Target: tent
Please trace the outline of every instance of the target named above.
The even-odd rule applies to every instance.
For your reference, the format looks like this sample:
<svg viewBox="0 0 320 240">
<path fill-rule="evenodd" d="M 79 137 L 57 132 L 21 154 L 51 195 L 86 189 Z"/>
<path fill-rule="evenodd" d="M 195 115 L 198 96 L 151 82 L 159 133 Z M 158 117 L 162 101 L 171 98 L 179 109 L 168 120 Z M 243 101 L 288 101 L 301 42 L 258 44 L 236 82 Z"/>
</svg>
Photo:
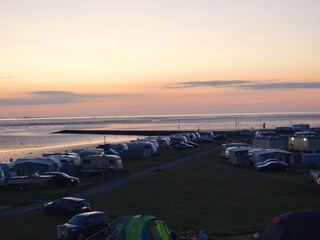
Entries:
<svg viewBox="0 0 320 240">
<path fill-rule="evenodd" d="M 290 212 L 273 218 L 271 222 L 263 234 L 262 239 L 267 240 L 316 240 L 320 239 L 320 213 L 317 211 L 301 211 L 299 212 Z"/>
<path fill-rule="evenodd" d="M 41 174 L 45 172 L 51 172 L 60 171 L 61 167 L 61 162 L 57 159 L 47 157 L 43 157 L 41 158 L 20 158 L 18 159 L 14 162 L 15 166 L 15 170 L 17 171 L 18 175 L 31 175 L 37 172 Z"/>
<path fill-rule="evenodd" d="M 176 238 L 175 234 L 171 232 L 167 226 L 164 221 L 158 219 L 154 216 L 150 215 L 137 215 L 133 216 L 124 216 L 117 219 L 113 226 L 113 230 L 107 239 L 108 240 L 175 240 Z"/>
</svg>

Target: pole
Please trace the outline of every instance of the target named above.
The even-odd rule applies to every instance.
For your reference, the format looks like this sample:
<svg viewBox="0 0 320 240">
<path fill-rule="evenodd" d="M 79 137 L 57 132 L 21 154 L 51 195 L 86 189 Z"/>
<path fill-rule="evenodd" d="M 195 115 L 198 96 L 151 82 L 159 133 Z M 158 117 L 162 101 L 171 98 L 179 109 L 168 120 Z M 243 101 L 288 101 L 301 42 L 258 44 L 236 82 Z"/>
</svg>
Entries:
<svg viewBox="0 0 320 240">
<path fill-rule="evenodd" d="M 260 131 L 262 128 L 262 119 L 260 115 Z"/>
</svg>

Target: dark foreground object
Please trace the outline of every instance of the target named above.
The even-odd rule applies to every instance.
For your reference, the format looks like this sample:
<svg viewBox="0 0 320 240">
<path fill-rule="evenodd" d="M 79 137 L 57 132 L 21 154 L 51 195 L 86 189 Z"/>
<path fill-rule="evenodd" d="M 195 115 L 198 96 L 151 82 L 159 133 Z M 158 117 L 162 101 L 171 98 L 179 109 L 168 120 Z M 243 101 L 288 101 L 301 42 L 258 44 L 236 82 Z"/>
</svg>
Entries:
<svg viewBox="0 0 320 240">
<path fill-rule="evenodd" d="M 300 212 L 290 212 L 273 218 L 271 222 L 263 234 L 262 240 L 320 240 L 320 213 L 317 211 L 302 211 Z"/>
</svg>

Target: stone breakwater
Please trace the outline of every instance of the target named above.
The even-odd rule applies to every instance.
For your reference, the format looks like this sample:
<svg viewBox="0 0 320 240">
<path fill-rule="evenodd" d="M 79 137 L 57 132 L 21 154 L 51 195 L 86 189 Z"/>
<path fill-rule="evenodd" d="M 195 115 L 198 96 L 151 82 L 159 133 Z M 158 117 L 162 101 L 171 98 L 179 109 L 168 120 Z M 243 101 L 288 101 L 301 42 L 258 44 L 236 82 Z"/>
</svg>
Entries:
<svg viewBox="0 0 320 240">
<path fill-rule="evenodd" d="M 166 136 L 174 134 L 190 132 L 196 132 L 194 131 L 189 131 L 169 130 L 60 130 L 62 131 L 54 132 L 54 134 L 89 134 L 110 135 L 123 135 L 148 136 Z M 238 133 L 238 131 L 214 131 L 214 133 L 219 134 L 223 133 L 234 134 Z"/>
</svg>

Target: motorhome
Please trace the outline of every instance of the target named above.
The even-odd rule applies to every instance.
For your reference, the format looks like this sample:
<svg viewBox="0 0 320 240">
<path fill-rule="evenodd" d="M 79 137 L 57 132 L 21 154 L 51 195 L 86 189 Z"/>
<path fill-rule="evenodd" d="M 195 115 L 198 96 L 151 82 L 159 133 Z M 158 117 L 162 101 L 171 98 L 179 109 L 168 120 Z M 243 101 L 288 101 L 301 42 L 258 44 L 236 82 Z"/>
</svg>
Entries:
<svg viewBox="0 0 320 240">
<path fill-rule="evenodd" d="M 117 155 L 89 155 L 82 158 L 82 165 L 81 172 L 84 173 L 99 173 L 111 171 L 120 172 L 123 168 L 123 166 L 121 158 Z"/>
</svg>

